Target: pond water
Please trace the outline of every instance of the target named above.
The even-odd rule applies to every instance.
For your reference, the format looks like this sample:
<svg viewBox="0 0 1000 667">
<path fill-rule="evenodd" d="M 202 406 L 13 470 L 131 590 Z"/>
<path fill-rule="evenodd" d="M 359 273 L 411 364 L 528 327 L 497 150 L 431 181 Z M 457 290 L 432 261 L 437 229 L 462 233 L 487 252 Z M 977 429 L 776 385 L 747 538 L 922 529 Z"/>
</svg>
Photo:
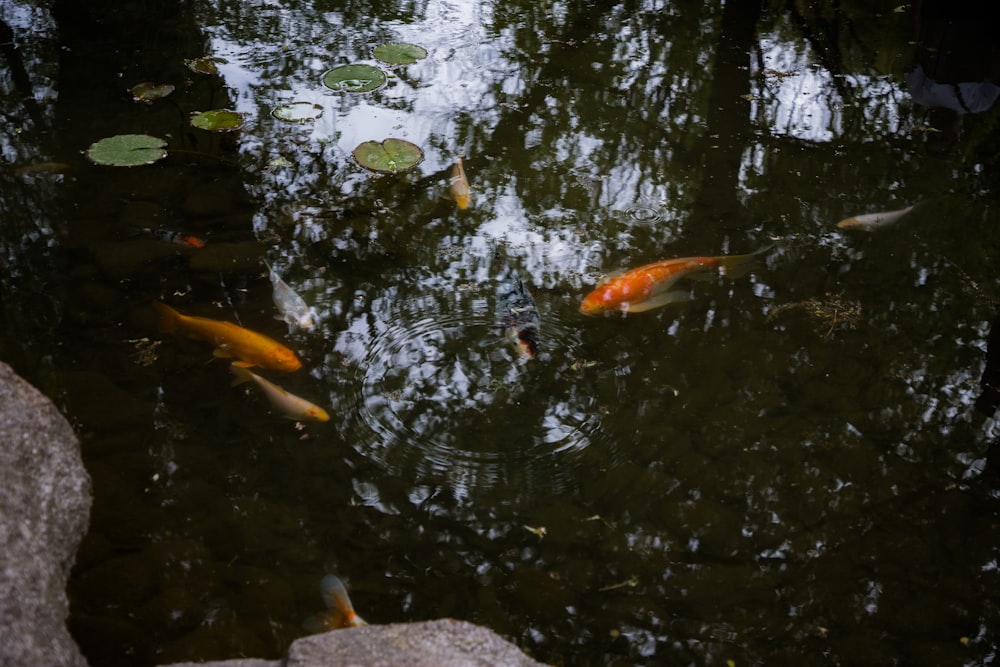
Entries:
<svg viewBox="0 0 1000 667">
<path fill-rule="evenodd" d="M 859 6 L 805 10 L 797 4 L 671 2 L 529 3 L 201 0 L 191 3 L 0 4 L 15 42 L 3 109 L 20 127 L 4 139 L 0 357 L 55 399 L 78 430 L 95 493 L 92 523 L 70 580 L 71 629 L 92 665 L 152 665 L 182 660 L 280 656 L 322 606 L 318 583 L 329 572 L 346 580 L 357 612 L 375 624 L 452 616 L 489 626 L 541 661 L 560 665 L 707 664 L 990 664 L 997 647 L 998 494 L 991 448 L 998 435 L 987 347 L 1000 293 L 996 86 L 973 84 L 1000 70 L 988 21 L 948 22 L 933 11 Z M 227 359 L 213 359 L 210 344 L 158 330 L 154 300 L 190 314 L 236 323 L 280 340 L 303 359 L 302 370 L 259 374 L 328 410 L 330 422 L 304 424 L 280 417 L 256 387 L 232 387 Z M 751 271 L 678 282 L 689 299 L 646 312 L 583 316 L 580 302 L 605 275 L 671 257 L 757 252 Z M 93 141 L 128 131 L 166 138 L 168 158 L 135 170 L 95 166 L 80 155 Z M 516 274 L 531 291 L 541 322 L 538 357 L 524 359 L 501 333 L 502 294 Z M 423 163 L 401 174 L 375 176 L 351 158 L 357 144 L 392 136 L 421 147 Z M 333 91 L 321 84 L 325 71 L 350 62 L 376 65 L 390 74 L 386 87 L 364 95 Z M 265 261 L 316 310 L 317 326 L 305 331 L 278 321 Z M 218 107 L 245 114 L 241 131 L 218 135 L 189 126 L 189 114 Z M 411 66 L 380 65 L 370 50 L 388 41 L 418 44 L 429 54 Z M 897 223 L 869 231 L 838 228 L 841 219 L 913 206 Z M 149 104 L 133 102 L 127 88 L 144 81 L 174 84 L 175 92 Z M 465 210 L 450 195 L 452 165 L 461 155 L 473 198 Z M 292 124 L 270 114 L 291 101 L 317 105 L 319 118 Z M 144 229 L 180 231 L 204 239 L 203 249 L 163 242 Z M 184 60 L 215 57 L 218 74 L 197 74 Z"/>
</svg>

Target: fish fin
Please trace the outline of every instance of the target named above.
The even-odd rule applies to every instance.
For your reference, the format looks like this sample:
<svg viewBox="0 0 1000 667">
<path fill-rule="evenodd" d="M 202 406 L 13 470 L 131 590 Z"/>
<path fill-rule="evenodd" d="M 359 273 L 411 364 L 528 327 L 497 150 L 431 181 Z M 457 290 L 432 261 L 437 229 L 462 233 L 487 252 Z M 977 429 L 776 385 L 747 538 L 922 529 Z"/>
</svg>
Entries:
<svg viewBox="0 0 1000 667">
<path fill-rule="evenodd" d="M 217 358 L 221 358 L 225 359 L 232 358 L 234 355 L 229 351 L 221 347 L 213 349 L 213 356 Z M 245 365 L 244 362 L 234 362 L 239 363 Z M 252 366 L 254 364 L 248 364 Z"/>
<path fill-rule="evenodd" d="M 320 586 L 321 595 L 331 612 L 337 612 L 341 617 L 341 624 L 337 627 L 342 627 L 345 625 L 344 621 L 348 621 L 356 615 L 344 584 L 336 575 L 328 574 L 322 580 Z"/>
<path fill-rule="evenodd" d="M 775 244 L 771 244 L 754 252 L 741 255 L 737 255 L 727 256 L 719 258 L 719 263 L 720 271 L 725 277 L 733 279 L 744 276 L 755 268 L 757 258 L 773 248 Z"/>
<path fill-rule="evenodd" d="M 330 614 L 319 613 L 306 618 L 302 625 L 305 630 L 311 634 L 320 634 L 339 627 L 338 619 L 332 618 Z"/>
<path fill-rule="evenodd" d="M 176 331 L 179 327 L 182 315 L 177 311 L 164 303 L 157 301 L 152 304 L 160 315 L 159 326 L 160 330 L 167 333 Z"/>
<path fill-rule="evenodd" d="M 597 289 L 603 286 L 612 280 L 622 275 L 627 272 L 626 268 L 609 273 L 604 274 L 600 276 L 593 289 Z"/>
<path fill-rule="evenodd" d="M 694 297 L 688 292 L 677 290 L 663 292 L 659 294 L 655 294 L 641 302 L 633 304 L 629 304 L 627 308 L 623 308 L 622 310 L 629 313 L 638 312 L 644 312 L 665 306 L 672 303 L 677 303 L 689 301 Z"/>
<path fill-rule="evenodd" d="M 231 386 L 237 386 L 244 383 L 252 381 L 253 375 L 246 367 L 237 363 L 232 363 L 230 366 L 230 372 L 236 377 L 231 384 Z"/>
</svg>

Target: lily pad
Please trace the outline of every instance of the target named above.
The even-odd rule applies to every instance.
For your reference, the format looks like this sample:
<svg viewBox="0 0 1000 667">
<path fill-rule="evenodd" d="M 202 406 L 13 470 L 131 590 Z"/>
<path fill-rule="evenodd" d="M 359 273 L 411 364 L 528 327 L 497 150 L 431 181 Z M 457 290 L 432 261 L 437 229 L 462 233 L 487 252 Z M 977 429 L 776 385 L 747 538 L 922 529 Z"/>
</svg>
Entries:
<svg viewBox="0 0 1000 667">
<path fill-rule="evenodd" d="M 97 141 L 88 148 L 86 155 L 92 162 L 102 165 L 129 167 L 155 163 L 167 155 L 165 148 L 166 144 L 164 140 L 154 136 L 138 134 L 125 134 L 110 137 Z"/>
<path fill-rule="evenodd" d="M 381 173 L 398 173 L 411 168 L 423 161 L 424 157 L 423 151 L 416 145 L 408 141 L 394 138 L 388 138 L 381 142 L 373 141 L 365 141 L 353 150 L 352 154 L 356 161 L 364 168 Z"/>
<path fill-rule="evenodd" d="M 373 91 L 383 86 L 386 82 L 386 75 L 382 70 L 375 66 L 363 64 L 349 64 L 332 69 L 325 73 L 322 81 L 325 86 L 336 91 L 358 93 Z"/>
<path fill-rule="evenodd" d="M 244 123 L 244 119 L 243 115 L 234 111 L 221 109 L 201 112 L 194 112 L 191 116 L 191 125 L 197 128 L 217 132 L 227 132 L 236 130 L 242 127 Z"/>
<path fill-rule="evenodd" d="M 133 97 L 133 101 L 150 104 L 155 100 L 165 97 L 170 94 L 175 90 L 175 86 L 171 84 L 155 84 L 151 82 L 144 82 L 136 85 L 129 89 Z"/>
<path fill-rule="evenodd" d="M 375 47 L 372 52 L 374 57 L 379 60 L 386 63 L 396 65 L 405 65 L 412 64 L 427 57 L 428 53 L 424 48 L 413 44 L 401 42 L 381 44 Z"/>
<path fill-rule="evenodd" d="M 217 64 L 224 64 L 229 62 L 223 58 L 210 56 L 206 56 L 196 59 L 188 59 L 184 60 L 184 64 L 193 72 L 201 74 L 208 74 L 213 75 L 218 74 Z"/>
<path fill-rule="evenodd" d="M 304 102 L 293 102 L 281 105 L 271 111 L 271 115 L 278 119 L 291 122 L 302 122 L 317 119 L 323 114 L 323 108 L 321 105 L 302 101 Z"/>
</svg>

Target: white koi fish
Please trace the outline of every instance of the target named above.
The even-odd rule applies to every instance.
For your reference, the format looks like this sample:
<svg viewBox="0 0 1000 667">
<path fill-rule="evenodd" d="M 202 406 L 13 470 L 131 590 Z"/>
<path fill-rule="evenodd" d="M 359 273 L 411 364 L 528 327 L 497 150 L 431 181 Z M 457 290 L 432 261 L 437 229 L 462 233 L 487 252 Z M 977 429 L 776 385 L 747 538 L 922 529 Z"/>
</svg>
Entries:
<svg viewBox="0 0 1000 667">
<path fill-rule="evenodd" d="M 290 331 L 296 327 L 306 330 L 313 329 L 317 315 L 314 309 L 308 306 L 304 299 L 287 284 L 281 278 L 271 266 L 265 262 L 269 272 L 269 277 L 273 287 L 272 295 L 273 301 L 280 314 L 276 319 L 283 319 L 289 326 Z"/>
<path fill-rule="evenodd" d="M 296 420 L 325 422 L 330 420 L 328 413 L 322 408 L 302 398 L 292 394 L 252 372 L 243 366 L 231 365 L 230 370 L 237 378 L 232 382 L 233 386 L 252 381 L 261 389 L 273 407 L 285 417 Z"/>
<path fill-rule="evenodd" d="M 917 205 L 915 204 L 908 207 L 894 211 L 865 214 L 848 218 L 837 223 L 837 227 L 843 229 L 851 229 L 863 231 L 872 231 L 893 224 L 912 211 Z"/>
</svg>

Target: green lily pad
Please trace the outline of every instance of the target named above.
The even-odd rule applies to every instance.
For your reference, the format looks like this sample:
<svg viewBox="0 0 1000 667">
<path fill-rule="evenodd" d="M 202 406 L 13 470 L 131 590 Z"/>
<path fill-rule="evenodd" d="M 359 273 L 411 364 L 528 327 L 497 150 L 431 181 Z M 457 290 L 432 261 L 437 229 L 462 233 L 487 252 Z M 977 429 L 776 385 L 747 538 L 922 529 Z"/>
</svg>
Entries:
<svg viewBox="0 0 1000 667">
<path fill-rule="evenodd" d="M 364 168 L 381 173 L 398 173 L 411 168 L 423 161 L 424 157 L 423 151 L 417 146 L 409 141 L 393 138 L 388 138 L 381 142 L 373 141 L 365 141 L 353 150 L 352 154 L 356 161 Z"/>
<path fill-rule="evenodd" d="M 352 64 L 338 67 L 330 70 L 324 74 L 322 82 L 325 86 L 336 91 L 358 93 L 373 91 L 383 86 L 386 82 L 386 75 L 382 70 L 375 66 L 363 64 Z"/>
<path fill-rule="evenodd" d="M 399 65 L 405 65 L 412 64 L 427 57 L 428 53 L 423 47 L 408 43 L 399 42 L 397 43 L 388 43 L 377 46 L 373 49 L 373 56 L 377 59 L 388 64 Z"/>
<path fill-rule="evenodd" d="M 242 127 L 244 123 L 244 116 L 238 112 L 221 109 L 201 112 L 194 112 L 191 116 L 191 125 L 197 128 L 217 132 L 227 132 L 236 130 Z"/>
<path fill-rule="evenodd" d="M 171 84 L 155 84 L 151 82 L 144 82 L 136 85 L 129 89 L 133 97 L 133 101 L 150 104 L 155 100 L 165 97 L 170 94 L 175 90 L 175 86 Z"/>
<path fill-rule="evenodd" d="M 193 72 L 201 74 L 208 74 L 213 75 L 218 74 L 217 64 L 223 64 L 229 62 L 223 58 L 210 56 L 206 56 L 196 59 L 188 59 L 184 60 L 184 64 Z"/>
<path fill-rule="evenodd" d="M 167 155 L 165 148 L 166 142 L 160 138 L 148 135 L 136 134 L 125 134 L 112 136 L 98 141 L 91 145 L 86 152 L 88 159 L 97 164 L 103 165 L 129 167 L 155 163 Z"/>
<path fill-rule="evenodd" d="M 302 101 L 304 102 L 293 102 L 281 105 L 271 111 L 271 115 L 278 119 L 291 122 L 302 122 L 316 119 L 322 115 L 324 109 L 321 105 Z"/>
</svg>

